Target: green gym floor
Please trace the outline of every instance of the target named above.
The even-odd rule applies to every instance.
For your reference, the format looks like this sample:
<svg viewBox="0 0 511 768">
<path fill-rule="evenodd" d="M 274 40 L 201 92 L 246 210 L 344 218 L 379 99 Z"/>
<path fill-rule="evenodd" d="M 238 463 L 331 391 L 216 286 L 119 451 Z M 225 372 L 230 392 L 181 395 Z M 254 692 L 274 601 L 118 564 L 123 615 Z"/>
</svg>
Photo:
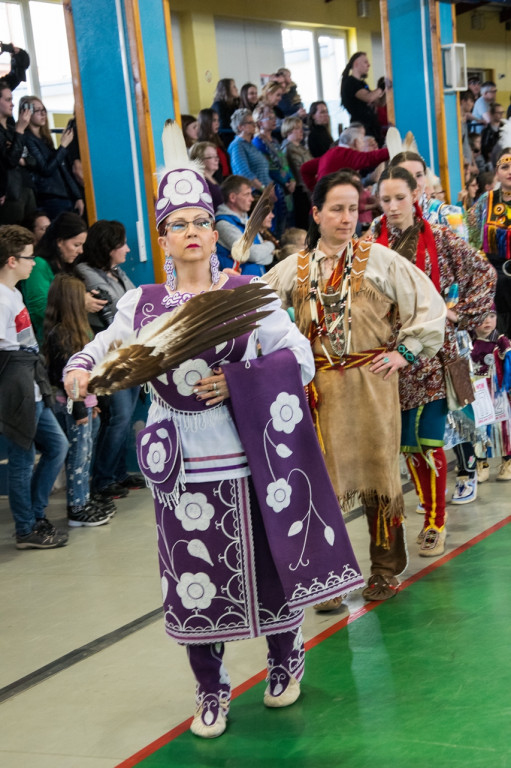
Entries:
<svg viewBox="0 0 511 768">
<path fill-rule="evenodd" d="M 235 687 L 227 730 L 218 740 L 200 740 L 187 731 L 193 709 L 193 681 L 184 650 L 165 637 L 161 622 L 150 494 L 137 490 L 118 503 L 118 516 L 104 529 L 72 530 L 68 547 L 53 552 L 19 552 L 14 549 L 6 502 L 0 498 L 0 574 L 3 586 L 1 600 L 0 765 L 15 768 L 289 768 L 511 768 L 511 622 L 509 618 L 511 567 L 510 484 L 490 482 L 479 487 L 479 497 L 473 504 L 449 508 L 446 555 L 430 560 L 418 557 L 414 540 L 421 525 L 412 492 L 407 492 L 407 534 L 410 562 L 397 597 L 384 603 L 365 604 L 357 591 L 337 613 L 317 614 L 307 609 L 304 633 L 307 641 L 306 668 L 300 700 L 285 710 L 267 710 L 263 705 L 265 649 L 264 639 L 227 644 L 226 663 Z M 364 572 L 367 576 L 367 533 L 364 518 L 354 513 L 347 525 Z M 54 496 L 50 516 L 58 523 L 64 500 Z"/>
</svg>

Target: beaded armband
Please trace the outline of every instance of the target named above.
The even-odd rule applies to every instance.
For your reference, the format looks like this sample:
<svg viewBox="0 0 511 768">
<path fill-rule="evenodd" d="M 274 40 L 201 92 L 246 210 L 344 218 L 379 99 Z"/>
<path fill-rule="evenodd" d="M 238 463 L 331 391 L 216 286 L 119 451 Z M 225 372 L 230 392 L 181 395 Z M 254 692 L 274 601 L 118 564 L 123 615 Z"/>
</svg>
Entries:
<svg viewBox="0 0 511 768">
<path fill-rule="evenodd" d="M 416 360 L 416 356 L 411 352 L 410 352 L 404 344 L 400 344 L 397 348 L 397 350 L 405 359 L 408 363 L 413 364 Z"/>
</svg>

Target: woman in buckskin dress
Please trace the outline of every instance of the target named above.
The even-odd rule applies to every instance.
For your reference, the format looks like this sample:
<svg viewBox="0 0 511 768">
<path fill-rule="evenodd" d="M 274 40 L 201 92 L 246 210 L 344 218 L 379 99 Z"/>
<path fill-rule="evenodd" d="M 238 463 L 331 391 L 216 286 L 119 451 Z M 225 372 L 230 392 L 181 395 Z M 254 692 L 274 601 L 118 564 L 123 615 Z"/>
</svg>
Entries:
<svg viewBox="0 0 511 768">
<path fill-rule="evenodd" d="M 269 707 L 289 706 L 299 697 L 304 665 L 304 647 L 301 632 L 304 606 L 342 594 L 363 584 L 325 469 L 302 388 L 312 376 L 314 368 L 309 343 L 292 324 L 275 295 L 270 315 L 260 319 L 258 330 L 212 348 L 150 382 L 152 403 L 146 428 L 138 435 L 138 459 L 154 498 L 158 536 L 158 550 L 167 634 L 187 646 L 189 660 L 197 681 L 196 710 L 191 727 L 193 734 L 207 738 L 219 736 L 225 729 L 230 700 L 230 681 L 222 660 L 225 641 L 266 635 L 268 646 L 268 673 L 264 704 Z M 92 366 L 103 358 L 112 341 L 127 338 L 131 332 L 204 292 L 235 288 L 251 281 L 250 277 L 219 274 L 212 202 L 204 177 L 194 169 L 183 167 L 166 172 L 159 186 L 156 214 L 160 243 L 166 254 L 167 284 L 142 286 L 121 298 L 113 324 L 67 363 L 65 383 L 68 393 L 77 388 L 81 397 L 85 396 Z"/>
<path fill-rule="evenodd" d="M 414 266 L 386 247 L 352 240 L 358 219 L 359 186 L 349 173 L 339 172 L 323 177 L 316 186 L 313 194 L 312 223 L 308 233 L 305 250 L 286 259 L 271 270 L 264 278 L 281 298 L 285 308 L 293 306 L 298 327 L 311 341 L 316 368 L 313 384 L 309 386 L 310 401 L 320 443 L 323 448 L 328 471 L 342 509 L 346 510 L 356 495 L 360 496 L 366 513 L 370 535 L 371 576 L 363 595 L 368 600 L 384 600 L 393 596 L 399 583 L 397 577 L 406 567 L 407 560 L 403 529 L 403 501 L 399 467 L 400 415 L 397 371 L 407 366 L 406 354 L 433 356 L 443 343 L 445 304 L 428 278 Z M 402 323 L 396 340 L 392 334 L 397 311 Z"/>
</svg>

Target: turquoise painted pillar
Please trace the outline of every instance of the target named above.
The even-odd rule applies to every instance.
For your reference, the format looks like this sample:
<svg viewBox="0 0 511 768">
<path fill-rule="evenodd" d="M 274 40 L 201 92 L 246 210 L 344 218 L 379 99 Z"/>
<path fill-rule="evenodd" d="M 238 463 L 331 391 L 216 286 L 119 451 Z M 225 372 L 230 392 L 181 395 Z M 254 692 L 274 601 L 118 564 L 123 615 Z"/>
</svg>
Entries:
<svg viewBox="0 0 511 768">
<path fill-rule="evenodd" d="M 440 45 L 454 42 L 452 14 L 452 3 L 435 0 L 384 0 L 388 22 L 388 30 L 383 30 L 388 41 L 396 125 L 403 136 L 410 130 L 415 136 L 420 153 L 434 172 L 441 177 L 451 201 L 456 201 L 461 186 L 460 147 L 457 100 L 457 92 L 444 93 L 441 66 Z"/>
<path fill-rule="evenodd" d="M 85 172 L 89 167 L 96 209 L 96 218 L 117 219 L 125 225 L 131 252 L 128 256 L 127 270 L 136 285 L 162 279 L 161 260 L 154 227 L 154 196 L 157 170 L 163 163 L 161 135 L 165 119 L 175 115 L 171 65 L 170 16 L 164 5 L 165 0 L 125 0 L 65 0 L 71 52 L 75 57 L 75 88 L 79 129 L 85 125 L 88 151 L 84 164 Z"/>
</svg>

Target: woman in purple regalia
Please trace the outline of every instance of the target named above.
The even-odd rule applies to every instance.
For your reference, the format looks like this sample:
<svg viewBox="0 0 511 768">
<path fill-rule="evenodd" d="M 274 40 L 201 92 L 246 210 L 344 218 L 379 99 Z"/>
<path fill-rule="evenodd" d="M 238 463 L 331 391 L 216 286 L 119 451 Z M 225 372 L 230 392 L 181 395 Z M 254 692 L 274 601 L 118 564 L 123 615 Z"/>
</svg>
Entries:
<svg viewBox="0 0 511 768">
<path fill-rule="evenodd" d="M 268 647 L 268 672 L 264 703 L 268 707 L 290 706 L 299 696 L 304 666 L 304 648 L 301 630 L 304 606 L 337 596 L 361 586 L 363 582 L 323 463 L 302 389 L 315 372 L 309 343 L 291 322 L 276 296 L 254 332 L 217 345 L 148 382 L 153 399 L 146 428 L 138 434 L 138 460 L 154 498 L 166 630 L 176 641 L 187 645 L 189 660 L 197 681 L 196 710 L 190 730 L 205 738 L 218 736 L 225 730 L 230 698 L 230 681 L 222 660 L 225 641 L 266 635 Z M 185 160 L 183 165 L 166 171 L 159 186 L 156 214 L 160 243 L 166 254 L 167 284 L 141 286 L 122 297 L 113 324 L 70 360 L 64 375 L 67 393 L 85 397 L 92 367 L 104 357 L 112 341 L 121 340 L 200 293 L 234 288 L 252 281 L 250 277 L 219 274 L 211 196 L 203 176 Z"/>
</svg>

